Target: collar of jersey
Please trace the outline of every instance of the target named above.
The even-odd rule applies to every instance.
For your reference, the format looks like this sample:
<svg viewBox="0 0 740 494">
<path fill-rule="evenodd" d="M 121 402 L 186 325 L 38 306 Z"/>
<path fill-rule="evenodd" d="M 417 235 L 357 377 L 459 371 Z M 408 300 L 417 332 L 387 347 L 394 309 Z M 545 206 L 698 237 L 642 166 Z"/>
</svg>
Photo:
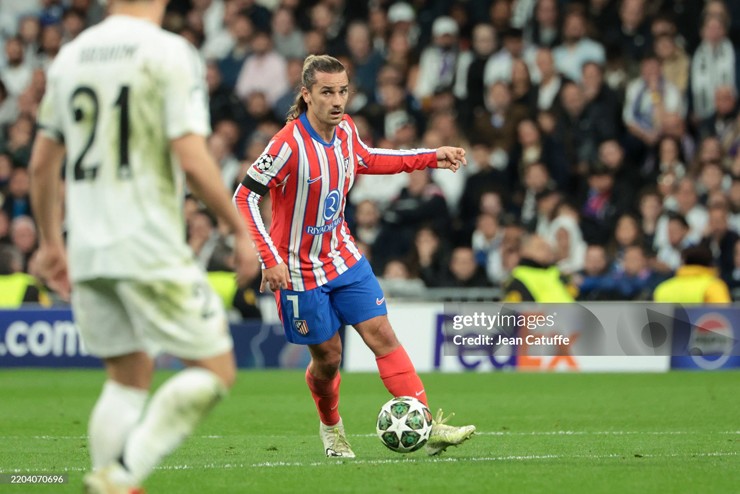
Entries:
<svg viewBox="0 0 740 494">
<path fill-rule="evenodd" d="M 336 129 L 330 142 L 324 141 L 311 125 L 307 117 L 307 115 L 305 112 L 300 115 L 299 119 L 311 137 L 315 140 L 328 147 L 333 146 L 336 138 Z"/>
</svg>

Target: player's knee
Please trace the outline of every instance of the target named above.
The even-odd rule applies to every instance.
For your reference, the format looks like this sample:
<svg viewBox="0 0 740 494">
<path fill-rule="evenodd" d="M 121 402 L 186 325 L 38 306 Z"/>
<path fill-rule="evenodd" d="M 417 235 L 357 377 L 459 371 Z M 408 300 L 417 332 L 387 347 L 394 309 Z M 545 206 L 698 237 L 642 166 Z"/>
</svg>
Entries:
<svg viewBox="0 0 740 494">
<path fill-rule="evenodd" d="M 333 375 L 338 371 L 341 364 L 341 352 L 327 352 L 318 359 L 317 364 L 321 368 L 322 374 L 327 375 Z"/>
</svg>

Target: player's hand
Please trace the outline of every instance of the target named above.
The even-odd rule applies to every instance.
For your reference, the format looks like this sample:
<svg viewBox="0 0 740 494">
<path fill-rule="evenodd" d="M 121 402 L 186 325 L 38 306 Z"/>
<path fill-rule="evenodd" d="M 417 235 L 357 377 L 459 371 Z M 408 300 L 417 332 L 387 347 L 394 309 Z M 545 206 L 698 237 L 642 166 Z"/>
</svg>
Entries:
<svg viewBox="0 0 740 494">
<path fill-rule="evenodd" d="M 273 292 L 288 287 L 289 281 L 289 272 L 285 263 L 280 263 L 278 265 L 262 270 L 262 281 L 260 287 L 260 292 L 264 293 L 266 288 Z"/>
<path fill-rule="evenodd" d="M 41 243 L 37 253 L 37 268 L 38 274 L 41 279 L 48 287 L 54 291 L 65 301 L 69 301 L 71 292 L 71 284 L 69 279 L 66 252 L 64 246 L 55 244 L 54 245 Z"/>
<path fill-rule="evenodd" d="M 246 286 L 259 275 L 260 269 L 260 264 L 257 252 L 251 239 L 248 235 L 235 235 L 234 260 L 237 285 L 242 288 Z"/>
<path fill-rule="evenodd" d="M 437 168 L 444 169 L 449 169 L 455 172 L 463 165 L 467 164 L 465 156 L 465 150 L 461 148 L 445 146 L 436 149 Z"/>
</svg>

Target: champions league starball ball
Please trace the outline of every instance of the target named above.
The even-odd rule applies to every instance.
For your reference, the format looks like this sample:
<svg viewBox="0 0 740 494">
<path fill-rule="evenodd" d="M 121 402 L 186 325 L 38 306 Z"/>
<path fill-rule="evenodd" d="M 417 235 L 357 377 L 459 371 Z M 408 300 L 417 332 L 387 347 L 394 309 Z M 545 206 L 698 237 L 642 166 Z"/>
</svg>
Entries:
<svg viewBox="0 0 740 494">
<path fill-rule="evenodd" d="M 378 415 L 376 426 L 376 431 L 382 443 L 394 452 L 403 453 L 409 453 L 417 450 L 426 444 L 432 429 L 432 415 L 429 409 L 420 401 L 412 397 L 403 396 L 394 398 L 383 405 Z"/>
</svg>

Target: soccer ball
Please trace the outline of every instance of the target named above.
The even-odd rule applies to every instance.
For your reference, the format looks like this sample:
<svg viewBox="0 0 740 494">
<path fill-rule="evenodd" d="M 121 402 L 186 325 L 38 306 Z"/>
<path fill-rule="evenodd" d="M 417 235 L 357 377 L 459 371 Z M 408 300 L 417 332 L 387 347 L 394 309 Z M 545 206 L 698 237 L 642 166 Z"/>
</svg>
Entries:
<svg viewBox="0 0 740 494">
<path fill-rule="evenodd" d="M 409 453 L 417 450 L 423 446 L 429 438 L 432 428 L 432 416 L 430 410 L 420 401 L 412 397 L 403 396 L 394 398 L 383 405 L 378 415 L 376 431 L 382 443 L 391 450 L 400 453 Z"/>
</svg>

